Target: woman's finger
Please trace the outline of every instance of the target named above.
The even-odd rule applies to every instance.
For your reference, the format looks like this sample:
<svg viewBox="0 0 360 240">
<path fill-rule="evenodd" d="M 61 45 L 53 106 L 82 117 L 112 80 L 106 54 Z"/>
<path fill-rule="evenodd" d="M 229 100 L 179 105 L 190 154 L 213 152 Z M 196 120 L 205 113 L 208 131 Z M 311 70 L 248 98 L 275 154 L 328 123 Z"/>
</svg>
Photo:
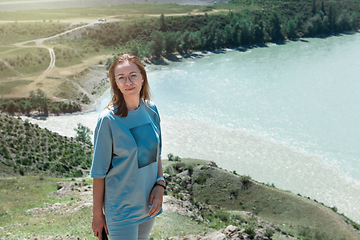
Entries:
<svg viewBox="0 0 360 240">
<path fill-rule="evenodd" d="M 157 199 L 155 199 L 153 204 L 153 208 L 151 210 L 149 214 L 152 218 L 154 216 L 161 210 L 162 206 L 161 201 Z"/>
</svg>

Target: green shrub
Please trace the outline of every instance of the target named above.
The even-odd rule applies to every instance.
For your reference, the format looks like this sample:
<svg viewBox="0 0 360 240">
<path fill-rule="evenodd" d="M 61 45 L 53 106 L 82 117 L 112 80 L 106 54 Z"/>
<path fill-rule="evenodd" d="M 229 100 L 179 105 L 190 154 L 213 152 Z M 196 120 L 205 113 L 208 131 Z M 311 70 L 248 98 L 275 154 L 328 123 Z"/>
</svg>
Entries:
<svg viewBox="0 0 360 240">
<path fill-rule="evenodd" d="M 169 161 L 173 161 L 174 159 L 174 155 L 171 153 L 170 152 L 167 156 Z"/>
<path fill-rule="evenodd" d="M 22 165 L 24 165 L 31 166 L 32 165 L 32 161 L 29 159 L 26 158 L 22 159 Z"/>
<path fill-rule="evenodd" d="M 320 229 L 315 229 L 314 234 L 314 238 L 317 240 L 325 240 L 329 239 L 329 238 L 325 232 Z"/>
<path fill-rule="evenodd" d="M 267 237 L 271 239 L 272 235 L 273 237 L 274 232 L 275 231 L 269 228 L 266 228 L 264 235 Z"/>
<path fill-rule="evenodd" d="M 223 212 L 217 212 L 215 215 L 216 218 L 218 218 L 223 222 L 228 222 L 229 219 L 227 214 Z"/>
<path fill-rule="evenodd" d="M 168 166 L 164 169 L 164 173 L 166 173 L 172 175 L 174 173 L 174 169 L 173 166 L 170 165 Z"/>
<path fill-rule="evenodd" d="M 200 172 L 196 180 L 195 181 L 196 183 L 201 185 L 204 184 L 211 175 L 207 173 L 203 172 Z"/>
<path fill-rule="evenodd" d="M 299 229 L 299 235 L 306 237 L 310 237 L 312 235 L 311 233 L 311 229 L 308 227 L 301 226 Z"/>
<path fill-rule="evenodd" d="M 255 236 L 256 235 L 254 227 L 247 226 L 245 229 L 245 233 L 249 235 L 250 239 L 253 239 Z"/>
<path fill-rule="evenodd" d="M 245 176 L 241 176 L 240 180 L 242 184 L 242 188 L 244 189 L 248 189 L 250 187 L 251 183 L 251 177 L 249 176 L 243 175 Z"/>
<path fill-rule="evenodd" d="M 82 177 L 83 176 L 83 172 L 81 170 L 78 170 L 74 171 L 72 175 L 75 177 Z"/>
<path fill-rule="evenodd" d="M 173 166 L 178 172 L 180 169 L 180 168 L 184 170 L 186 168 L 186 164 L 181 162 L 176 162 L 178 163 L 173 164 Z"/>
<path fill-rule="evenodd" d="M 240 191 L 236 188 L 232 188 L 228 191 L 230 192 L 230 196 L 234 196 L 232 197 L 236 198 L 238 197 L 238 193 Z"/>
<path fill-rule="evenodd" d="M 19 170 L 19 174 L 22 176 L 24 176 L 25 171 L 23 167 L 20 167 Z"/>
</svg>

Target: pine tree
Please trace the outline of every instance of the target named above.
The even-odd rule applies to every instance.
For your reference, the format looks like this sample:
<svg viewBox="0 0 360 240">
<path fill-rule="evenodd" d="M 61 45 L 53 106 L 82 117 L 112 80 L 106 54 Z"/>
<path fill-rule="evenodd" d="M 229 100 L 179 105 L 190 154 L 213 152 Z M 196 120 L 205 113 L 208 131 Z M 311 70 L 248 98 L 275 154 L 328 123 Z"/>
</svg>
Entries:
<svg viewBox="0 0 360 240">
<path fill-rule="evenodd" d="M 334 14 L 332 6 L 330 6 L 329 11 L 328 18 L 329 16 L 329 30 L 330 32 L 334 32 L 335 30 L 335 12 Z"/>
<path fill-rule="evenodd" d="M 167 31 L 167 26 L 165 21 L 165 17 L 164 14 L 161 14 L 160 19 L 160 31 L 165 32 Z"/>
<path fill-rule="evenodd" d="M 317 13 L 316 8 L 316 0 L 313 0 L 312 3 L 312 8 L 311 13 L 312 11 L 313 16 Z"/>
<path fill-rule="evenodd" d="M 324 2 L 322 0 L 321 11 L 326 15 L 324 4 Z"/>
<path fill-rule="evenodd" d="M 175 51 L 176 47 L 176 36 L 175 34 L 171 32 L 168 32 L 164 34 L 164 45 L 165 51 L 168 56 L 172 54 Z"/>
<path fill-rule="evenodd" d="M 270 27 L 270 33 L 271 41 L 274 41 L 283 40 L 284 38 L 283 34 L 281 32 L 281 28 L 280 21 L 276 12 L 274 12 L 271 17 L 270 22 L 271 26 Z"/>
<path fill-rule="evenodd" d="M 286 32 L 288 38 L 295 38 L 296 36 L 295 27 L 295 23 L 293 19 L 290 19 L 288 22 Z"/>
</svg>

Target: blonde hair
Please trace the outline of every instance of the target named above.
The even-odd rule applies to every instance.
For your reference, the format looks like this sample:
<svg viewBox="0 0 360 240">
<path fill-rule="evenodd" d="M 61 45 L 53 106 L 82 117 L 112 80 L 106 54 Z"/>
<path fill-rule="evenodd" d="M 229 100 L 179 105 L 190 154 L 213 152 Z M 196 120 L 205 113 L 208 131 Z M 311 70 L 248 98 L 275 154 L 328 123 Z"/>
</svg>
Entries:
<svg viewBox="0 0 360 240">
<path fill-rule="evenodd" d="M 109 77 L 110 81 L 111 89 L 113 96 L 109 103 L 106 107 L 111 110 L 116 110 L 114 115 L 120 115 L 121 117 L 125 117 L 128 115 L 128 111 L 124 97 L 121 91 L 118 89 L 115 78 L 115 67 L 119 64 L 126 62 L 130 62 L 135 64 L 139 69 L 143 79 L 143 84 L 140 93 L 140 99 L 144 101 L 149 101 L 151 97 L 150 91 L 150 87 L 148 81 L 146 71 L 144 67 L 139 58 L 133 55 L 129 54 L 124 54 L 117 57 L 112 64 L 109 69 Z"/>
</svg>

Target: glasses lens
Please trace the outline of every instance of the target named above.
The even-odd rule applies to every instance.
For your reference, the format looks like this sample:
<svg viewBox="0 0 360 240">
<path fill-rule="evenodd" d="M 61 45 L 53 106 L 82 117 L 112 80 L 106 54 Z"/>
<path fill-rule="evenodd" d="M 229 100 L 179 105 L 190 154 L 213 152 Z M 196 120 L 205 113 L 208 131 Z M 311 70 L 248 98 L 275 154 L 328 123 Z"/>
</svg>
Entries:
<svg viewBox="0 0 360 240">
<path fill-rule="evenodd" d="M 124 83 L 125 81 L 125 77 L 121 76 L 116 79 L 121 83 Z"/>
<path fill-rule="evenodd" d="M 133 73 L 129 76 L 130 80 L 131 82 L 132 80 L 132 82 L 137 80 L 139 75 L 140 74 L 134 73 Z"/>
<path fill-rule="evenodd" d="M 130 81 L 132 82 L 136 81 L 140 78 L 140 74 L 138 73 L 132 73 L 127 77 L 123 76 L 116 77 L 118 78 L 116 80 L 120 82 L 122 84 L 126 82 L 126 81 L 128 77 Z"/>
</svg>

